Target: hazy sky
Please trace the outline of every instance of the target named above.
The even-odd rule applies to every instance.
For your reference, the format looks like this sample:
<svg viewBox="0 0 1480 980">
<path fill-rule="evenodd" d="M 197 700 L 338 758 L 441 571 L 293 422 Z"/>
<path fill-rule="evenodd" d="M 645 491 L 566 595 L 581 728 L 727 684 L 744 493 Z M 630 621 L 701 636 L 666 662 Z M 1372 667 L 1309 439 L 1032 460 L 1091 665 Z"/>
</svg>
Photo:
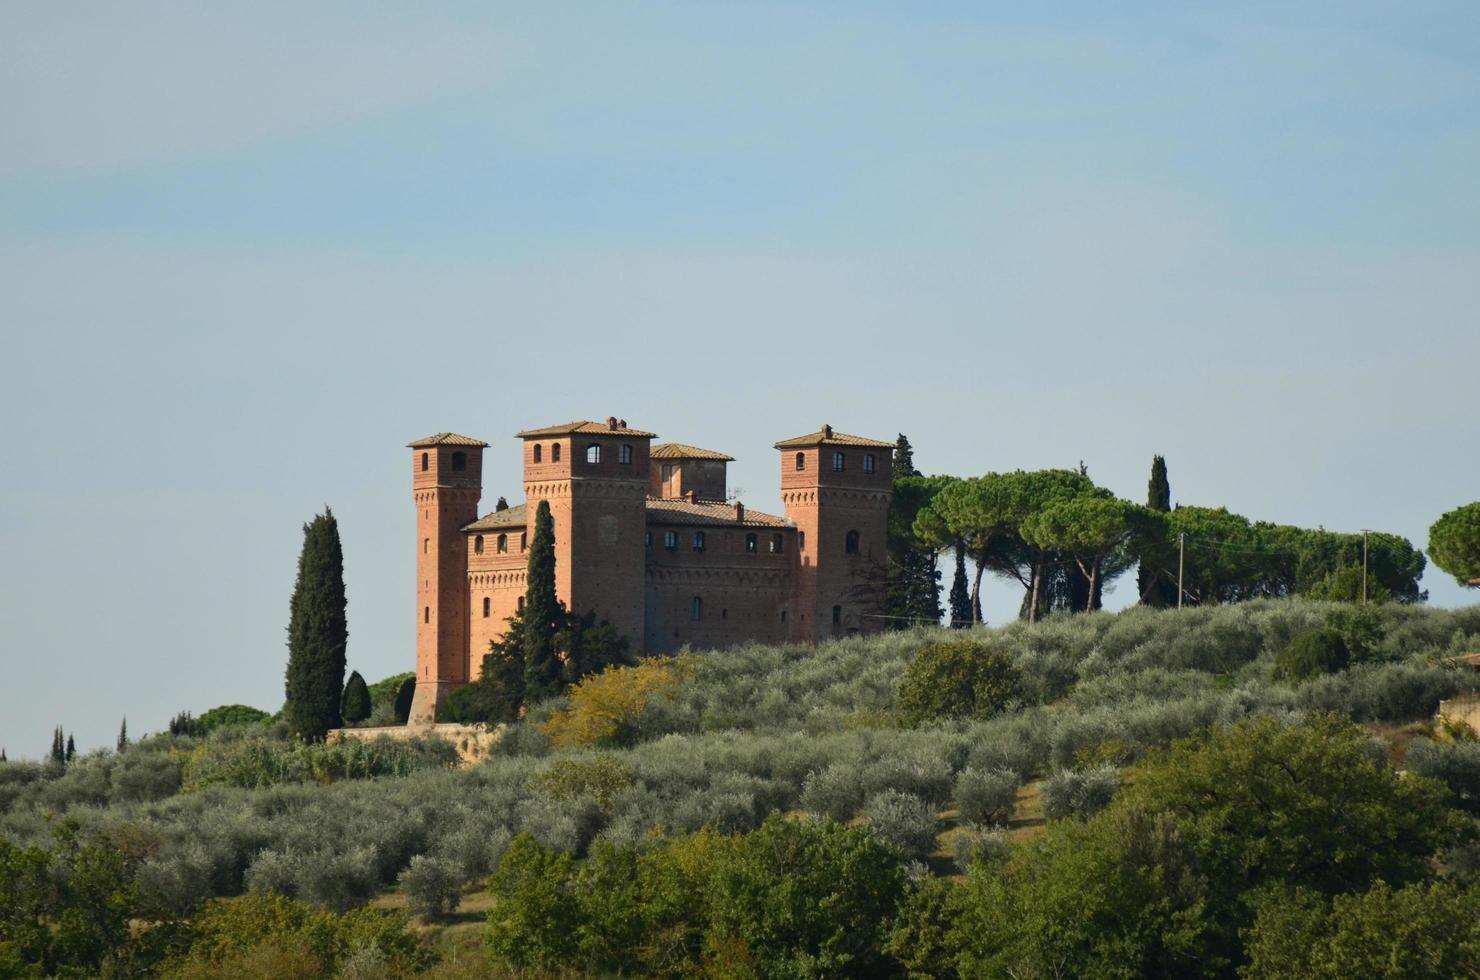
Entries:
<svg viewBox="0 0 1480 980">
<path fill-rule="evenodd" d="M 12 756 L 41 754 L 59 722 L 86 748 L 111 742 L 122 714 L 136 733 L 224 702 L 280 705 L 288 602 L 303 523 L 328 502 L 341 520 L 349 598 L 350 664 L 372 680 L 413 666 L 414 535 L 405 441 L 446 428 L 489 439 L 484 502 L 519 496 L 517 429 L 615 413 L 663 437 L 731 452 L 731 482 L 755 509 L 779 510 L 774 442 L 822 425 L 887 439 L 907 432 L 925 471 L 959 473 L 1078 464 L 1120 495 L 1142 500 L 1152 453 L 1167 455 L 1174 499 L 1294 524 L 1393 530 L 1423 546 L 1438 514 L 1480 496 L 1480 5 L 1473 3 L 1066 4 L 905 2 L 541 3 L 5 4 L 0 13 L 0 395 L 6 479 L 0 489 L 0 742 Z M 989 581 L 988 619 L 1016 611 L 1018 586 Z M 1424 581 L 1439 605 L 1475 600 L 1434 569 Z"/>
</svg>

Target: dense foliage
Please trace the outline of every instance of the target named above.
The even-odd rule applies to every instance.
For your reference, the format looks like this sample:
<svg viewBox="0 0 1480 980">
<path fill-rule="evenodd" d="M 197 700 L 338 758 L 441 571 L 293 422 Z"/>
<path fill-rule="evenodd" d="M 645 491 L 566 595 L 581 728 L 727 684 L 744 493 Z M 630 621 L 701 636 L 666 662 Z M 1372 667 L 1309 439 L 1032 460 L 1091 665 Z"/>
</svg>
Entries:
<svg viewBox="0 0 1480 980">
<path fill-rule="evenodd" d="M 1429 534 L 1429 555 L 1436 565 L 1453 576 L 1462 585 L 1474 585 L 1480 581 L 1480 502 L 1475 502 L 1445 513 L 1431 526 Z"/>
<path fill-rule="evenodd" d="M 304 537 L 290 609 L 284 714 L 292 731 L 306 741 L 321 740 L 329 730 L 341 725 L 340 702 L 343 689 L 347 641 L 346 600 L 343 576 L 343 559 L 337 522 L 328 508 L 304 527 Z"/>
<path fill-rule="evenodd" d="M 1019 695 L 1019 672 L 1005 653 L 969 638 L 927 644 L 911 662 L 899 691 L 899 708 L 904 718 L 912 723 L 955 717 L 984 719 L 1000 711 Z"/>
<path fill-rule="evenodd" d="M 1324 674 L 1334 673 L 1348 667 L 1351 655 L 1344 638 L 1337 630 L 1327 627 L 1305 631 L 1294 638 L 1276 659 L 1275 676 L 1287 680 L 1304 680 Z"/>
<path fill-rule="evenodd" d="M 369 718 L 372 710 L 371 698 L 368 686 L 358 671 L 352 671 L 344 689 L 341 701 L 341 714 L 345 724 L 352 724 Z"/>
</svg>

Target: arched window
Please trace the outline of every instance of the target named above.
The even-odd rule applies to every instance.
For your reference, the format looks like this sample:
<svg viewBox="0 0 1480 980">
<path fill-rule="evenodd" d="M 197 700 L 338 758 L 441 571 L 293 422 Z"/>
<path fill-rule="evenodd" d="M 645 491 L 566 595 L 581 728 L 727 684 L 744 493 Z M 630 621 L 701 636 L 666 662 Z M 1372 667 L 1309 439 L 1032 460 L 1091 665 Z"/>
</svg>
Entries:
<svg viewBox="0 0 1480 980">
<path fill-rule="evenodd" d="M 692 550 L 696 552 L 704 552 L 706 540 L 704 531 L 694 531 L 692 541 Z"/>
<path fill-rule="evenodd" d="M 496 544 L 497 552 L 501 554 L 508 552 L 508 539 L 507 534 L 501 534 L 497 536 Z"/>
<path fill-rule="evenodd" d="M 857 554 L 859 550 L 859 533 L 855 530 L 851 530 L 846 534 L 845 541 L 845 554 Z"/>
<path fill-rule="evenodd" d="M 703 602 L 702 597 L 694 596 L 691 600 L 691 620 L 696 622 L 702 620 Z"/>
<path fill-rule="evenodd" d="M 782 554 L 784 547 L 784 539 L 782 534 L 778 533 L 772 535 L 770 546 L 770 552 L 773 554 Z"/>
<path fill-rule="evenodd" d="M 652 531 L 645 531 L 644 536 L 644 546 L 650 548 L 653 542 Z"/>
<path fill-rule="evenodd" d="M 806 538 L 805 531 L 799 530 L 797 534 L 798 546 L 799 551 L 805 550 Z"/>
<path fill-rule="evenodd" d="M 430 538 L 424 538 L 423 545 L 423 553 L 425 554 L 429 553 Z"/>
<path fill-rule="evenodd" d="M 835 451 L 832 456 L 832 470 L 835 472 L 843 472 L 845 468 L 845 454 L 840 451 Z"/>
<path fill-rule="evenodd" d="M 755 554 L 758 550 L 758 541 L 756 533 L 747 533 L 745 539 L 745 552 L 749 554 Z"/>
<path fill-rule="evenodd" d="M 805 452 L 797 452 L 795 455 L 795 469 L 798 471 L 805 471 Z"/>
<path fill-rule="evenodd" d="M 424 623 L 429 623 L 429 607 L 424 607 Z"/>
<path fill-rule="evenodd" d="M 516 607 L 518 611 L 522 612 L 525 608 L 525 595 L 520 595 L 517 599 Z"/>
<path fill-rule="evenodd" d="M 527 545 L 528 537 L 527 532 L 521 532 L 520 537 L 520 551 L 523 552 L 527 551 L 528 543 Z"/>
<path fill-rule="evenodd" d="M 482 614 L 483 618 L 489 618 L 491 611 L 491 599 L 488 597 L 484 597 L 482 601 Z"/>
<path fill-rule="evenodd" d="M 585 459 L 588 464 L 599 464 L 601 460 L 601 445 L 592 442 L 586 449 Z"/>
<path fill-rule="evenodd" d="M 619 456 L 619 463 L 622 465 L 630 465 L 632 461 L 632 447 L 627 444 L 620 445 Z"/>
<path fill-rule="evenodd" d="M 842 619 L 842 608 L 839 604 L 832 607 L 832 625 L 841 625 Z"/>
<path fill-rule="evenodd" d="M 484 553 L 484 539 L 482 535 L 477 535 L 474 539 L 474 553 L 480 555 Z"/>
<path fill-rule="evenodd" d="M 423 452 L 421 455 L 421 471 L 429 471 L 429 453 Z"/>
<path fill-rule="evenodd" d="M 558 442 L 552 445 L 552 462 L 561 462 L 561 446 Z"/>
<path fill-rule="evenodd" d="M 532 452 L 533 462 L 537 464 L 542 463 L 543 450 L 541 444 L 534 444 Z"/>
<path fill-rule="evenodd" d="M 467 454 L 461 451 L 452 453 L 451 460 L 451 469 L 456 472 L 466 471 L 467 465 Z"/>
<path fill-rule="evenodd" d="M 876 467 L 876 462 L 874 454 L 870 453 L 864 456 L 863 470 L 865 474 L 874 474 Z"/>
</svg>

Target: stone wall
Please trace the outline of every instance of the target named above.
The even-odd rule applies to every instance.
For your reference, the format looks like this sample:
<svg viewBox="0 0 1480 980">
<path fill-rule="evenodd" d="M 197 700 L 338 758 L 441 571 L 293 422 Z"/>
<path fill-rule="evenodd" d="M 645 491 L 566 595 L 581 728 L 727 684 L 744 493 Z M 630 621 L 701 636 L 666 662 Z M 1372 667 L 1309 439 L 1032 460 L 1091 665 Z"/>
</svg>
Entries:
<svg viewBox="0 0 1480 980">
<path fill-rule="evenodd" d="M 507 726 L 500 724 L 491 728 L 481 724 L 473 725 L 443 723 L 439 724 L 411 724 L 402 726 L 335 729 L 328 733 L 328 741 L 370 741 L 383 736 L 400 740 L 422 737 L 439 737 L 455 745 L 463 765 L 474 764 L 486 757 L 501 738 Z"/>
</svg>

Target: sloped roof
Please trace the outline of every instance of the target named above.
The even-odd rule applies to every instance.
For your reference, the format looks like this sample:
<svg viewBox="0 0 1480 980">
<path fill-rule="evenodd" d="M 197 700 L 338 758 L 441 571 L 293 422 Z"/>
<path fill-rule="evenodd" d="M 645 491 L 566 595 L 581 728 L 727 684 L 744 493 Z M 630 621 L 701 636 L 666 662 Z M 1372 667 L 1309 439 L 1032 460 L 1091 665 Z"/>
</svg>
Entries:
<svg viewBox="0 0 1480 980">
<path fill-rule="evenodd" d="M 824 425 L 821 429 L 813 433 L 784 440 L 773 444 L 776 449 L 799 448 L 820 445 L 835 445 L 891 449 L 895 448 L 895 443 L 871 439 L 839 432 L 835 430 L 829 425 Z"/>
<path fill-rule="evenodd" d="M 655 438 L 656 433 L 630 428 L 611 428 L 607 422 L 585 420 L 565 423 L 517 432 L 516 437 L 523 438 L 575 434 L 619 436 L 626 436 L 634 438 Z"/>
<path fill-rule="evenodd" d="M 682 498 L 648 498 L 645 504 L 648 523 L 662 523 L 772 527 L 789 527 L 793 525 L 786 518 L 747 509 L 743 510 L 743 520 L 737 522 L 735 504 L 723 501 L 692 501 Z"/>
<path fill-rule="evenodd" d="M 704 449 L 685 444 L 675 443 L 666 443 L 651 447 L 650 458 L 657 459 L 686 459 L 728 461 L 734 461 L 734 457 L 716 451 Z"/>
<path fill-rule="evenodd" d="M 527 508 L 526 503 L 510 506 L 503 510 L 496 510 L 463 527 L 463 531 L 477 531 L 494 529 L 527 526 Z"/>
<path fill-rule="evenodd" d="M 486 448 L 489 444 L 481 440 L 451 432 L 441 432 L 430 436 L 407 443 L 407 448 L 423 448 L 442 445 Z"/>
</svg>

